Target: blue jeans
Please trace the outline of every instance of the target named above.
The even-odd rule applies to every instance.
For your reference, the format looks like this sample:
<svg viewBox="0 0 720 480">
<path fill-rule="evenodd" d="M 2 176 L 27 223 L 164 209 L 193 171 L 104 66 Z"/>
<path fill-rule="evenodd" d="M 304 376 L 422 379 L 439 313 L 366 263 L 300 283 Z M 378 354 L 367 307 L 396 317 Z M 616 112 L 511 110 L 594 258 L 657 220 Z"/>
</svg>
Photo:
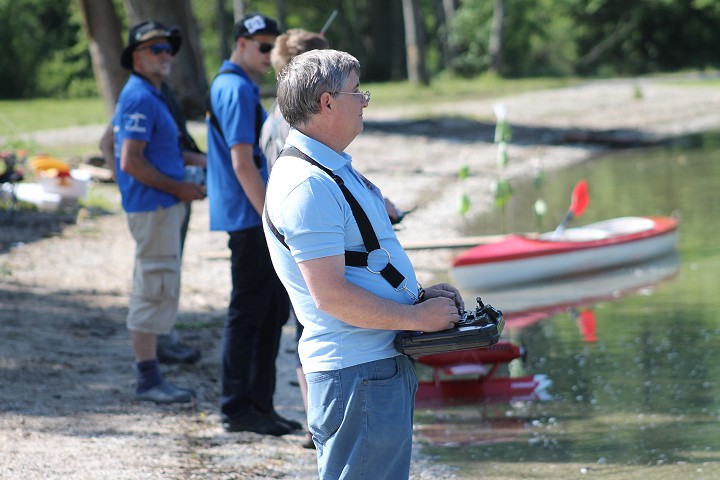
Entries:
<svg viewBox="0 0 720 480">
<path fill-rule="evenodd" d="M 401 355 L 338 370 L 305 374 L 308 385 L 308 424 L 317 448 L 318 471 L 321 479 L 405 479 L 409 477 L 412 443 L 412 431 L 415 395 L 417 390 L 417 380 L 414 368 L 406 356 Z"/>
</svg>

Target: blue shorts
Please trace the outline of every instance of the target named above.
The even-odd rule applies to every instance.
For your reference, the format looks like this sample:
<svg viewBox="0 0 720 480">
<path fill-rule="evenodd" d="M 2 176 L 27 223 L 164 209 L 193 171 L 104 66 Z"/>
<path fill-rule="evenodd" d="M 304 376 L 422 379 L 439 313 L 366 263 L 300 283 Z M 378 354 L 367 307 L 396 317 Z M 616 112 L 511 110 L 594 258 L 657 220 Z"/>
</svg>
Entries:
<svg viewBox="0 0 720 480">
<path fill-rule="evenodd" d="M 340 370 L 305 374 L 308 385 L 308 424 L 317 448 L 318 471 L 321 479 L 408 479 L 411 459 L 413 417 L 417 380 L 413 365 L 405 355 L 362 364 Z"/>
</svg>

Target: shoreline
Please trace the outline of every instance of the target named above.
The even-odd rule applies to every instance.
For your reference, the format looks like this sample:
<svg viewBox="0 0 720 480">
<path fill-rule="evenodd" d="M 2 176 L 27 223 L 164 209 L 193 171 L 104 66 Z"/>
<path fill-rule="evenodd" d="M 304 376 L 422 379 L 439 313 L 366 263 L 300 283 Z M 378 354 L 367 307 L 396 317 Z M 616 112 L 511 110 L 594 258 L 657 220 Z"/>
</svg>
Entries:
<svg viewBox="0 0 720 480">
<path fill-rule="evenodd" d="M 279 478 L 294 479 L 317 478 L 314 452 L 301 448 L 302 432 L 279 438 L 246 433 L 226 434 L 220 426 L 218 413 L 220 334 L 230 287 L 229 268 L 225 260 L 207 257 L 206 252 L 226 251 L 226 234 L 208 231 L 207 201 L 195 203 L 185 251 L 179 323 L 184 341 L 201 349 L 204 357 L 194 366 L 171 365 L 162 367 L 172 381 L 195 388 L 199 399 L 194 407 L 146 405 L 132 400 L 132 355 L 124 320 L 131 281 L 132 244 L 123 215 L 90 216 L 43 239 L 30 239 L 0 255 L 0 336 L 5 339 L 0 357 L 0 451 L 0 477 L 29 479 L 54 478 Z M 493 209 L 490 184 L 496 175 L 492 104 L 505 102 L 513 131 L 507 175 L 512 179 L 529 178 L 538 158 L 547 172 L 589 160 L 612 149 L 603 144 L 567 142 L 568 134 L 580 132 L 602 133 L 653 141 L 720 128 L 720 112 L 715 112 L 720 88 L 672 84 L 650 79 L 626 79 L 530 93 L 493 100 L 403 110 L 365 109 L 366 129 L 348 149 L 359 169 L 402 209 L 418 208 L 402 222 L 400 241 L 450 238 L 462 235 L 464 220 L 455 213 L 458 168 L 469 163 L 471 174 L 464 184 L 473 193 L 473 217 Z M 299 389 L 291 384 L 295 376 L 293 353 L 294 325 L 284 327 L 275 401 L 279 414 L 305 422 Z M 422 443 L 415 443 L 411 478 L 456 478 L 457 471 L 422 454 Z M 453 250 L 410 251 L 421 282 L 446 266 Z M 69 130 L 47 139 L 71 141 Z M 640 83 L 643 99 L 633 100 L 633 90 Z M 90 133 L 81 127 L 79 135 L 86 140 Z M 112 193 L 114 185 L 102 188 Z"/>
</svg>

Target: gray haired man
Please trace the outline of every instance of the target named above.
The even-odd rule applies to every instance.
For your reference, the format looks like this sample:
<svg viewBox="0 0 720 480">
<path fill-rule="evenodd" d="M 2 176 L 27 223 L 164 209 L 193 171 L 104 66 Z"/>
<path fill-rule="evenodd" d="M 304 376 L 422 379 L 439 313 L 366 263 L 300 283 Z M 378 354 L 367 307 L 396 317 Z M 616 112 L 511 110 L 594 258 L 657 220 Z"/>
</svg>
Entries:
<svg viewBox="0 0 720 480">
<path fill-rule="evenodd" d="M 459 319 L 458 309 L 464 307 L 458 290 L 445 283 L 422 289 L 417 282 L 414 269 L 393 231 L 380 190 L 353 168 L 351 157 L 343 151 L 363 129 L 363 110 L 368 106 L 371 94 L 360 90 L 360 65 L 352 55 L 334 50 L 316 50 L 296 56 L 278 76 L 278 103 L 285 119 L 292 127 L 282 155 L 277 159 L 267 190 L 264 226 L 273 264 L 289 294 L 297 316 L 304 328 L 298 349 L 308 385 L 308 424 L 317 448 L 318 467 L 321 478 L 408 478 L 411 457 L 413 412 L 417 380 L 410 360 L 395 349 L 392 342 L 398 331 L 408 330 L 432 332 L 451 328 Z"/>
</svg>

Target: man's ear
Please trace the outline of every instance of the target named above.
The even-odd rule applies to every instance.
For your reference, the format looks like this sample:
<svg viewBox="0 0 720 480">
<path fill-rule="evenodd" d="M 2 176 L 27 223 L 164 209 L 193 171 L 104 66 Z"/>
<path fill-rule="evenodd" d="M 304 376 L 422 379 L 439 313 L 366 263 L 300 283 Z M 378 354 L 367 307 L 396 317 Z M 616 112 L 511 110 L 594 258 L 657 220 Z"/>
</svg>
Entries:
<svg viewBox="0 0 720 480">
<path fill-rule="evenodd" d="M 323 92 L 325 93 L 321 94 L 320 101 L 321 110 L 328 109 L 326 110 L 331 110 L 332 108 L 332 102 L 333 98 L 332 95 L 328 92 Z"/>
</svg>

